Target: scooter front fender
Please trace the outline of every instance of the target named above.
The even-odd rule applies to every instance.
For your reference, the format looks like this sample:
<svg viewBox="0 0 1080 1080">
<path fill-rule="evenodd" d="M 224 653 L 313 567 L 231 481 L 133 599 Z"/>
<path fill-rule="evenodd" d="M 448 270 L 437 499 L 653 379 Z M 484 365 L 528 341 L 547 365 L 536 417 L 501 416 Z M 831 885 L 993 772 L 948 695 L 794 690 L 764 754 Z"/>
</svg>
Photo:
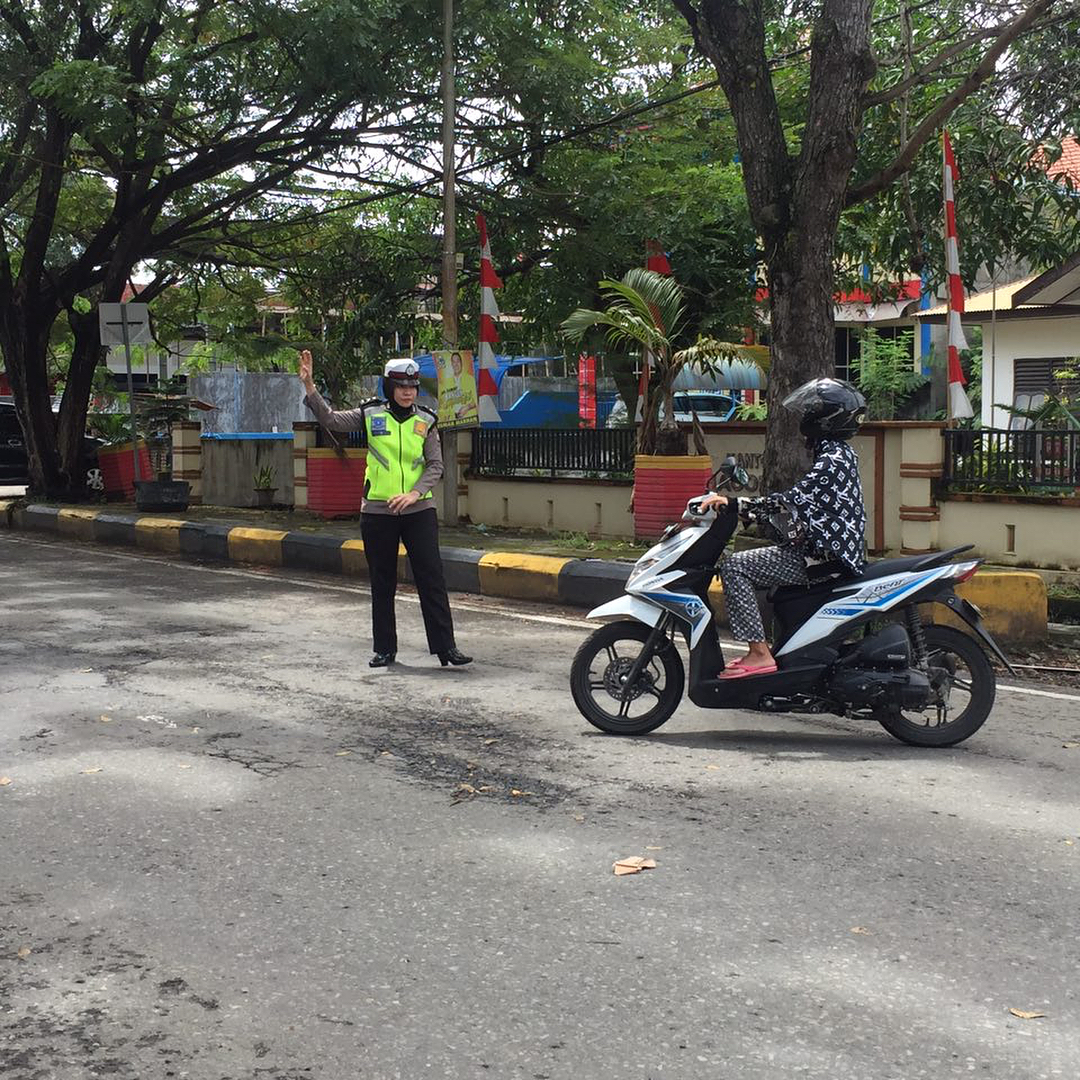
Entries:
<svg viewBox="0 0 1080 1080">
<path fill-rule="evenodd" d="M 642 622 L 651 627 L 655 627 L 664 613 L 662 609 L 635 596 L 627 594 L 591 610 L 586 617 L 591 619 L 598 618 L 628 617 Z"/>
</svg>

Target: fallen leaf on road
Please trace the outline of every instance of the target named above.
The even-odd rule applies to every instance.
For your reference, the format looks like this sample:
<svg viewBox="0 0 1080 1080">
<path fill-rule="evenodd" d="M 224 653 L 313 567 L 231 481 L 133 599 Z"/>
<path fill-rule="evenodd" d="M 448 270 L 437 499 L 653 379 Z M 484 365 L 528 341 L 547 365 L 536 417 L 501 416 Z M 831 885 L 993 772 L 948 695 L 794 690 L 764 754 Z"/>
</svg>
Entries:
<svg viewBox="0 0 1080 1080">
<path fill-rule="evenodd" d="M 1047 1015 L 1040 1011 L 1031 1011 L 1021 1010 L 1014 1008 L 1010 1008 L 1009 1011 L 1012 1015 L 1022 1019 L 1032 1019 L 1045 1017 Z"/>
<path fill-rule="evenodd" d="M 188 763 L 178 765 L 178 769 L 188 769 L 192 768 L 192 764 Z"/>
<path fill-rule="evenodd" d="M 94 668 L 86 667 L 88 668 L 79 669 L 80 673 L 89 673 L 93 672 Z"/>
<path fill-rule="evenodd" d="M 613 871 L 616 876 L 621 876 L 638 873 L 643 870 L 656 868 L 657 864 L 655 860 L 637 856 L 633 857 L 627 857 L 616 861 L 613 865 Z"/>
<path fill-rule="evenodd" d="M 664 849 L 660 846 L 646 846 L 645 850 L 650 851 L 657 851 Z"/>
<path fill-rule="evenodd" d="M 89 768 L 82 770 L 82 774 L 93 774 L 98 773 L 102 771 L 102 767 L 89 767 Z"/>
<path fill-rule="evenodd" d="M 346 756 L 351 754 L 353 752 L 350 750 L 341 750 L 336 752 L 335 756 Z"/>
<path fill-rule="evenodd" d="M 714 764 L 708 764 L 704 767 L 708 770 L 720 770 L 721 766 Z"/>
<path fill-rule="evenodd" d="M 515 797 L 526 797 L 535 794 L 530 791 L 526 791 L 517 789 L 511 789 L 511 795 Z"/>
<path fill-rule="evenodd" d="M 1080 747 L 1080 742 L 1066 742 L 1062 744 L 1063 748 L 1069 749 L 1076 748 Z"/>
<path fill-rule="evenodd" d="M 582 824 L 585 820 L 584 815 L 576 814 L 573 817 L 574 821 Z"/>
<path fill-rule="evenodd" d="M 457 790 L 457 794 L 461 795 L 468 794 L 477 794 L 477 789 L 469 783 L 461 782 Z"/>
<path fill-rule="evenodd" d="M 871 933 L 867 928 L 860 926 L 856 926 L 851 928 L 850 932 L 855 934 L 866 935 L 870 935 Z"/>
<path fill-rule="evenodd" d="M 1075 843 L 1075 841 L 1071 839 L 1064 839 L 1064 841 L 1063 841 L 1066 845 L 1073 846 Z"/>
<path fill-rule="evenodd" d="M 109 723 L 113 721 L 110 716 L 103 714 L 99 716 L 99 722 L 104 723 Z"/>
<path fill-rule="evenodd" d="M 5 776 L 0 776 L 0 786 L 9 786 L 12 782 L 12 778 Z"/>
<path fill-rule="evenodd" d="M 23 946 L 19 949 L 17 953 L 17 957 L 24 959 L 30 955 L 32 950 L 28 947 Z"/>
<path fill-rule="evenodd" d="M 483 741 L 483 745 L 491 745 L 498 741 L 496 738 L 490 738 Z"/>
</svg>

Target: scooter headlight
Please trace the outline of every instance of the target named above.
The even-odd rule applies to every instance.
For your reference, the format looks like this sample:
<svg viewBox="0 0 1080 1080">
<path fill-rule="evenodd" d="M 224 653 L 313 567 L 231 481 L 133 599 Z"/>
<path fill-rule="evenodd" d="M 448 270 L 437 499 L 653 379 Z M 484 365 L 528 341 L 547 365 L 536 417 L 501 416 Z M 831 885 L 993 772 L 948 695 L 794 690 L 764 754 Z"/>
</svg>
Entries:
<svg viewBox="0 0 1080 1080">
<path fill-rule="evenodd" d="M 627 586 L 630 587 L 645 577 L 649 575 L 652 570 L 661 560 L 658 558 L 646 558 L 642 560 L 636 565 L 627 582 Z"/>
</svg>

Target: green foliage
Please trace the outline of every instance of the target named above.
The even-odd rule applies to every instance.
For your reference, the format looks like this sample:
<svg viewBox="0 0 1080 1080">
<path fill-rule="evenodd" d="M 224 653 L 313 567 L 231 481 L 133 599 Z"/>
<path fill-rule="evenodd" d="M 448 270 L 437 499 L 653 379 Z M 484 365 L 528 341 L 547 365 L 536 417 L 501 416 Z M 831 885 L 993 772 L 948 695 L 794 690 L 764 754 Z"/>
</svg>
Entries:
<svg viewBox="0 0 1080 1080">
<path fill-rule="evenodd" d="M 687 331 L 685 292 L 674 278 L 637 268 L 628 271 L 620 282 L 604 278 L 599 284 L 601 296 L 609 302 L 604 310 L 577 309 L 564 320 L 561 330 L 569 342 L 580 342 L 593 327 L 603 328 L 609 341 L 618 348 L 626 346 L 640 350 L 643 362 L 647 361 L 654 375 L 646 392 L 638 438 L 639 454 L 686 453 L 685 441 L 678 429 L 673 400 L 673 384 L 680 371 L 688 365 L 722 375 L 738 364 L 764 365 L 762 349 L 700 337 L 690 345 L 677 350 L 678 337 Z M 706 452 L 695 426 L 696 452 Z"/>
<path fill-rule="evenodd" d="M 253 487 L 257 490 L 273 490 L 276 478 L 276 468 L 270 465 L 266 465 L 255 471 L 253 475 Z"/>
<path fill-rule="evenodd" d="M 905 331 L 892 338 L 885 338 L 872 327 L 860 334 L 860 357 L 853 363 L 857 384 L 867 401 L 867 414 L 869 419 L 896 419 L 899 407 L 921 386 L 926 384 L 928 378 L 914 368 L 913 359 L 914 331 Z"/>
<path fill-rule="evenodd" d="M 766 402 L 758 403 L 740 403 L 736 408 L 735 416 L 737 420 L 746 421 L 756 421 L 758 422 L 766 420 L 768 415 L 768 406 Z"/>
</svg>

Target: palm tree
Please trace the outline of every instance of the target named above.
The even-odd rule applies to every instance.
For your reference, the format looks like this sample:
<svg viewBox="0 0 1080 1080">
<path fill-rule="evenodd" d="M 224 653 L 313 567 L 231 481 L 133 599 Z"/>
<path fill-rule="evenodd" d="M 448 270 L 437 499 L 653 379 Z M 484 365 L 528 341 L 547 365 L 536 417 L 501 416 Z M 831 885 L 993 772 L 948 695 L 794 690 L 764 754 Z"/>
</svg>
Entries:
<svg viewBox="0 0 1080 1080">
<path fill-rule="evenodd" d="M 639 348 L 656 375 L 656 387 L 646 386 L 637 453 L 680 455 L 686 454 L 686 440 L 674 417 L 673 387 L 676 377 L 687 363 L 703 371 L 745 379 L 750 368 L 766 369 L 769 350 L 760 346 L 739 345 L 701 337 L 692 345 L 679 349 L 675 346 L 686 329 L 686 307 L 682 287 L 673 279 L 648 270 L 634 267 L 619 281 L 604 279 L 598 285 L 607 305 L 603 311 L 578 308 L 562 323 L 562 334 L 569 340 L 578 343 L 593 326 L 606 326 L 609 343 Z"/>
</svg>

